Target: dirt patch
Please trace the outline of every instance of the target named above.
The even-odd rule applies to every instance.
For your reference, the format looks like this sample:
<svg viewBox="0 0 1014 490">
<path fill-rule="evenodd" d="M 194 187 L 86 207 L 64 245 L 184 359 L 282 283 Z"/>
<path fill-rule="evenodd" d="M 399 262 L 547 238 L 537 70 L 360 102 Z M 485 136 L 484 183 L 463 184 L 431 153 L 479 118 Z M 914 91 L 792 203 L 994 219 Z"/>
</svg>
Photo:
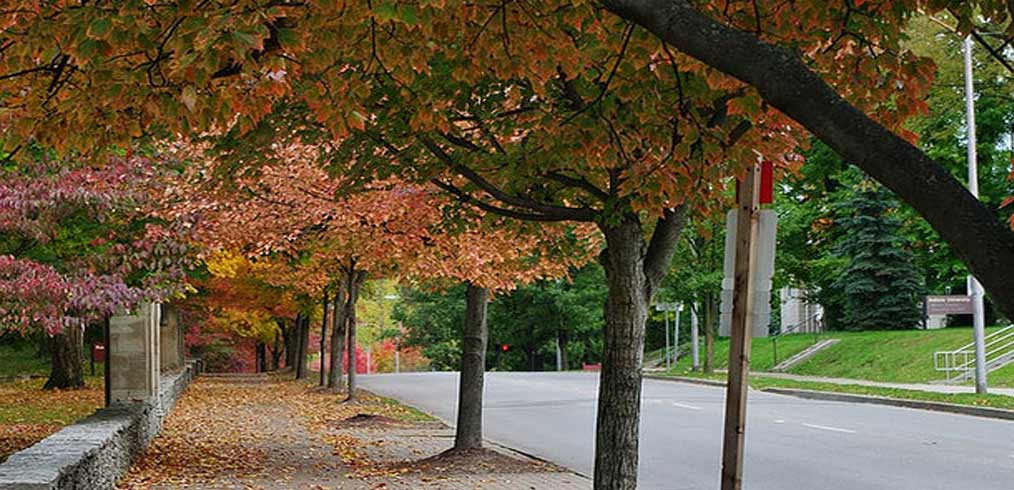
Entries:
<svg viewBox="0 0 1014 490">
<path fill-rule="evenodd" d="M 549 463 L 528 459 L 520 459 L 489 449 L 483 448 L 468 450 L 449 450 L 431 457 L 420 460 L 403 462 L 386 465 L 386 470 L 397 473 L 424 473 L 429 475 L 448 474 L 507 474 L 549 472 L 561 472 L 560 468 Z"/>
<path fill-rule="evenodd" d="M 337 428 L 356 427 L 373 427 L 396 426 L 403 426 L 408 425 L 401 421 L 387 416 L 365 413 L 359 413 L 351 417 L 338 421 L 333 425 Z"/>
</svg>

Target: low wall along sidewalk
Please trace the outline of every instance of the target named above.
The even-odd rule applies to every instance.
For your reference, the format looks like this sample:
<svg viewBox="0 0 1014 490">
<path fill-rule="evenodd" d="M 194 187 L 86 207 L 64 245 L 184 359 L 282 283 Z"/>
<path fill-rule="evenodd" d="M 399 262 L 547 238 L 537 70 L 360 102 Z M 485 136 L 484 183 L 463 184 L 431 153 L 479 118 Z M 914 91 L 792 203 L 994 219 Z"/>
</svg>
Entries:
<svg viewBox="0 0 1014 490">
<path fill-rule="evenodd" d="M 159 399 L 153 403 L 118 404 L 99 410 L 94 414 L 57 432 L 36 444 L 9 457 L 0 467 L 0 490 L 99 490 L 115 488 L 116 483 L 162 427 L 162 422 L 180 395 L 199 372 L 199 362 L 190 360 L 181 371 L 160 377 Z"/>
</svg>

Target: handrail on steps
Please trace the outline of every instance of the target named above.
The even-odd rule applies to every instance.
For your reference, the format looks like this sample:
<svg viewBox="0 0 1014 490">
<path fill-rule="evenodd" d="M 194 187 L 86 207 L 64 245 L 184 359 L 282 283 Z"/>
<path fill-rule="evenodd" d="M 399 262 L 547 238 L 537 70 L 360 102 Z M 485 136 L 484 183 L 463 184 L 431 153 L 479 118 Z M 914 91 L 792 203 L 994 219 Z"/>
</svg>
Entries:
<svg viewBox="0 0 1014 490">
<path fill-rule="evenodd" d="M 952 373 L 956 371 L 959 376 L 974 369 L 975 358 L 974 341 L 954 350 L 934 352 L 934 370 L 944 372 L 948 381 L 952 380 Z M 984 341 L 986 350 L 985 361 L 988 369 L 989 365 L 1014 352 L 1014 323 L 985 336 Z"/>
<path fill-rule="evenodd" d="M 817 328 L 813 330 L 813 343 L 810 345 L 815 345 L 819 342 L 822 328 L 822 315 L 818 313 L 786 329 L 780 329 L 779 333 L 771 336 L 773 357 L 773 362 L 772 367 L 779 365 L 778 344 L 778 340 L 783 336 L 797 333 L 800 328 L 806 325 L 815 324 Z"/>
</svg>

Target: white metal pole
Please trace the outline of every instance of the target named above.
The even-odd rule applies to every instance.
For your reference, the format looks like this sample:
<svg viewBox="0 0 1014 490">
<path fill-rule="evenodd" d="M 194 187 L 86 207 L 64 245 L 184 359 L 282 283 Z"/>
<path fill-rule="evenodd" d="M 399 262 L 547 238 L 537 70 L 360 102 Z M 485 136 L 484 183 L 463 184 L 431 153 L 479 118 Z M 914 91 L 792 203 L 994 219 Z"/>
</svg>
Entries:
<svg viewBox="0 0 1014 490">
<path fill-rule="evenodd" d="M 665 335 L 666 344 L 665 353 L 664 352 L 666 365 L 667 370 L 671 368 L 670 343 L 669 317 L 669 313 L 667 309 L 663 309 Z"/>
<path fill-rule="evenodd" d="M 395 357 L 395 373 L 400 373 L 400 346 L 396 346 Z"/>
<path fill-rule="evenodd" d="M 967 137 L 968 181 L 968 190 L 978 198 L 976 132 L 972 48 L 972 40 L 970 36 L 964 39 L 964 65 Z M 988 392 L 987 383 L 985 340 L 985 325 L 983 297 L 982 287 L 974 276 L 968 275 L 968 294 L 972 297 L 973 311 L 973 334 L 975 346 L 975 359 L 976 393 L 983 394 Z"/>
<path fill-rule="evenodd" d="M 699 327 L 697 311 L 697 303 L 691 303 L 691 350 L 692 370 L 696 371 L 700 368 L 699 349 Z"/>
<path fill-rule="evenodd" d="M 675 315 L 675 319 L 673 327 L 673 362 L 678 364 L 679 342 L 679 331 L 680 313 L 682 309 L 682 305 L 681 303 L 676 306 Z"/>
</svg>

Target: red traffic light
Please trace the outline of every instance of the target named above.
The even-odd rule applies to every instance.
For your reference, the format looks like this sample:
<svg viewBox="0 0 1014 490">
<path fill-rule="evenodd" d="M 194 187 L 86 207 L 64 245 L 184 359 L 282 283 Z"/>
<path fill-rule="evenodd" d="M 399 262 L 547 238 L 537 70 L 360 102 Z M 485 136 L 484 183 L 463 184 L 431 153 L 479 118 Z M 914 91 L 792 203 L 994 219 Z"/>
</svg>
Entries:
<svg viewBox="0 0 1014 490">
<path fill-rule="evenodd" d="M 509 345 L 507 344 L 502 344 L 501 348 L 503 352 L 507 352 L 509 349 Z"/>
</svg>

